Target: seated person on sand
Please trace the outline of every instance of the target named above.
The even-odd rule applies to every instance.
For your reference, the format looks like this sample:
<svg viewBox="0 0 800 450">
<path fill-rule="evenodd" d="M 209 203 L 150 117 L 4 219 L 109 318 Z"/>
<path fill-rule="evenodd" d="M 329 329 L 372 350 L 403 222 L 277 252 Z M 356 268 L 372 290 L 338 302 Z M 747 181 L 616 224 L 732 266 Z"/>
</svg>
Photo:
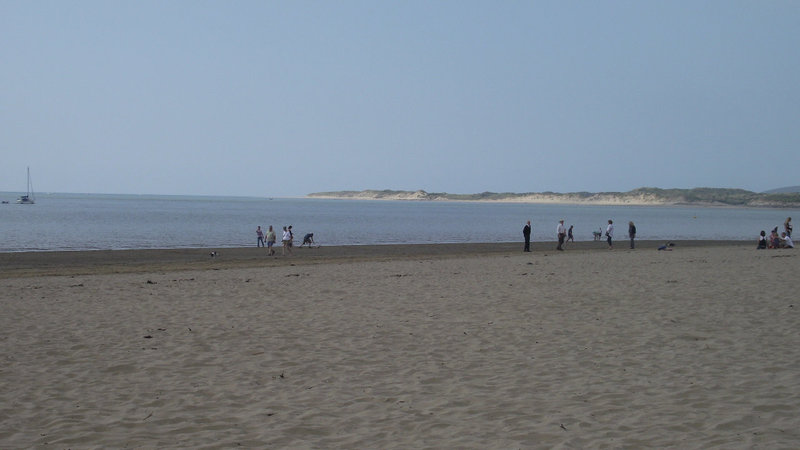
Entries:
<svg viewBox="0 0 800 450">
<path fill-rule="evenodd" d="M 313 233 L 309 233 L 305 235 L 302 244 L 299 246 L 301 247 L 304 245 L 308 244 L 309 248 L 314 242 L 313 237 Z"/>
<path fill-rule="evenodd" d="M 658 248 L 659 251 L 672 251 L 672 246 L 673 248 L 675 244 L 671 242 L 668 242 Z"/>
<path fill-rule="evenodd" d="M 757 249 L 767 249 L 767 243 L 766 234 L 764 230 L 762 230 L 759 237 L 758 242 Z"/>
<path fill-rule="evenodd" d="M 793 248 L 793 242 L 790 236 L 785 232 L 784 231 L 781 235 L 782 242 L 781 243 L 781 248 Z"/>
<path fill-rule="evenodd" d="M 770 249 L 775 249 L 780 248 L 781 245 L 781 241 L 779 236 L 778 235 L 776 230 L 773 230 L 770 237 L 769 246 Z"/>
</svg>

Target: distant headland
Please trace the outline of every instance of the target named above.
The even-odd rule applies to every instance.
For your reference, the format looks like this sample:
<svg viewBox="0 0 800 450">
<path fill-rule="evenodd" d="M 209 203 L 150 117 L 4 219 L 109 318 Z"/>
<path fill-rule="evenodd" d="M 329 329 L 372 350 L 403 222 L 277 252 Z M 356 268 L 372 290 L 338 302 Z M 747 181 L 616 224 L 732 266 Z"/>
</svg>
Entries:
<svg viewBox="0 0 800 450">
<path fill-rule="evenodd" d="M 533 193 L 502 193 L 486 192 L 474 194 L 429 193 L 423 190 L 411 191 L 384 190 L 340 191 L 311 193 L 306 197 L 317 198 L 381 200 L 452 201 L 474 201 L 552 204 L 573 204 L 663 206 L 691 205 L 714 206 L 787 208 L 800 208 L 800 192 L 778 193 L 758 193 L 741 189 L 715 188 L 665 189 L 644 187 L 625 192 L 604 192 L 594 193 L 586 192 L 564 193 L 549 192 Z"/>
</svg>

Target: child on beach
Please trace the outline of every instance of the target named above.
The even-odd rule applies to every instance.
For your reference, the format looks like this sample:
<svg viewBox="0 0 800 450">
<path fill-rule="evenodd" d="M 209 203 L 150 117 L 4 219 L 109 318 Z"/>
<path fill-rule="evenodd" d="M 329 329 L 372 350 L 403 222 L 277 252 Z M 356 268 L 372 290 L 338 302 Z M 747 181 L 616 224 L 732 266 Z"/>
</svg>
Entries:
<svg viewBox="0 0 800 450">
<path fill-rule="evenodd" d="M 760 233 L 759 239 L 758 240 L 757 249 L 767 249 L 767 243 L 766 234 L 764 230 L 763 229 Z"/>
<path fill-rule="evenodd" d="M 776 228 L 772 230 L 771 235 L 769 239 L 769 248 L 771 249 L 775 249 L 780 248 L 781 244 L 780 236 L 778 235 L 777 230 L 777 226 Z"/>
</svg>

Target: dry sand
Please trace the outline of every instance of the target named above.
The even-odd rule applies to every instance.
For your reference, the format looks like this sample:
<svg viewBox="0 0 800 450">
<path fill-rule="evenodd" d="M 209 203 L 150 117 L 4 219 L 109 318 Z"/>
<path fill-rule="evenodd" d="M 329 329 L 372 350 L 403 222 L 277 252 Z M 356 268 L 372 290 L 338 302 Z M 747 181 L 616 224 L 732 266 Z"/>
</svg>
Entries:
<svg viewBox="0 0 800 450">
<path fill-rule="evenodd" d="M 521 244 L 357 247 L 296 249 L 294 258 L 268 258 L 258 249 L 222 249 L 216 259 L 203 250 L 2 254 L 0 340 L 0 448 L 228 448 L 236 446 L 266 448 L 800 448 L 800 332 L 795 278 L 799 266 L 795 250 L 754 250 L 754 243 L 679 243 L 673 252 L 656 252 L 656 243 L 642 243 L 632 252 L 621 241 L 615 251 L 603 250 L 603 243 L 581 243 L 557 253 L 552 243 L 535 244 L 533 253 L 521 253 Z"/>
</svg>

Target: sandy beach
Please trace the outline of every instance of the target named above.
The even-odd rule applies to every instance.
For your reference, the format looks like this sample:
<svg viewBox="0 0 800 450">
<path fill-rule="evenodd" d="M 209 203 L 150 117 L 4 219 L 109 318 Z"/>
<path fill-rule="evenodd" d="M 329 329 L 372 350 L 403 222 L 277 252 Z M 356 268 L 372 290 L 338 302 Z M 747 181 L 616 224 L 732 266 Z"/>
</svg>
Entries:
<svg viewBox="0 0 800 450">
<path fill-rule="evenodd" d="M 678 242 L 673 251 L 656 251 L 661 242 L 639 242 L 635 251 L 620 240 L 612 252 L 599 242 L 579 242 L 558 253 L 553 242 L 533 243 L 533 253 L 522 253 L 522 243 L 296 248 L 293 257 L 267 257 L 261 248 L 0 254 L 0 350 L 0 448 L 21 448 L 798 448 L 800 442 L 800 340 L 796 277 L 799 266 L 796 250 L 755 250 L 755 242 Z"/>
</svg>

